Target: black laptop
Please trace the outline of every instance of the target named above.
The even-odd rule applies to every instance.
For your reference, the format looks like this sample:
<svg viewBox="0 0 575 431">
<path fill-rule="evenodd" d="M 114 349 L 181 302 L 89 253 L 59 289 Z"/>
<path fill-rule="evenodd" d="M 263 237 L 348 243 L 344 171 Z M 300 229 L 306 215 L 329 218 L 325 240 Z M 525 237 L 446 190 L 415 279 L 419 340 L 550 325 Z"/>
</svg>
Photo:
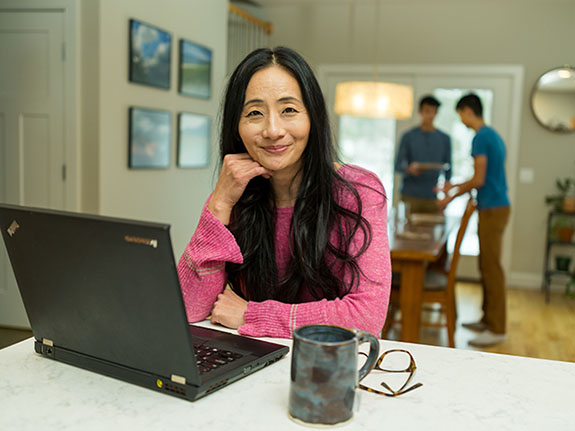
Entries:
<svg viewBox="0 0 575 431">
<path fill-rule="evenodd" d="M 195 400 L 281 359 L 290 350 L 283 346 L 188 324 L 178 278 L 169 231 L 169 225 L 0 204 L 0 227 L 16 279 L 35 338 L 35 351 L 44 356 L 188 400 Z"/>
</svg>

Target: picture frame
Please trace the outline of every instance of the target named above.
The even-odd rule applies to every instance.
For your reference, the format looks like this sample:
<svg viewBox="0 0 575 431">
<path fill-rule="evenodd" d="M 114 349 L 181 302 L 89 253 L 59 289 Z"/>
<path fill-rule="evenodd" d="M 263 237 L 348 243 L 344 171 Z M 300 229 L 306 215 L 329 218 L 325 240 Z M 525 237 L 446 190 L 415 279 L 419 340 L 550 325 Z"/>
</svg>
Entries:
<svg viewBox="0 0 575 431">
<path fill-rule="evenodd" d="M 178 137 L 177 166 L 181 168 L 199 168 L 208 167 L 210 160 L 211 124 L 211 118 L 207 115 L 198 114 L 187 112 L 182 112 L 178 114 Z"/>
<path fill-rule="evenodd" d="M 204 99 L 209 99 L 211 96 L 211 80 L 212 58 L 212 49 L 184 39 L 180 39 L 179 46 L 179 91 L 182 95 Z"/>
<path fill-rule="evenodd" d="M 135 19 L 130 19 L 129 24 L 129 81 L 136 83 L 164 89 L 170 89 L 171 63 L 172 39 L 170 33 L 157 27 L 142 22 Z"/>
<path fill-rule="evenodd" d="M 138 107 L 129 107 L 129 144 L 128 165 L 130 169 L 164 169 L 169 168 L 170 164 L 171 122 L 171 114 L 169 111 Z"/>
</svg>

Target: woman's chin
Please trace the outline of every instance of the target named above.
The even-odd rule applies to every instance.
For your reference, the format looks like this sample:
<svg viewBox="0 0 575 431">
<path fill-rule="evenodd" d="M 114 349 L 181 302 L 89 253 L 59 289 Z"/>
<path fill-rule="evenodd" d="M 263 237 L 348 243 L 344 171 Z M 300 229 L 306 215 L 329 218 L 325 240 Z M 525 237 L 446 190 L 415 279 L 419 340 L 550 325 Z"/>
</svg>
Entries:
<svg viewBox="0 0 575 431">
<path fill-rule="evenodd" d="M 258 163 L 265 168 L 271 171 L 276 171 L 280 170 L 284 168 L 283 163 L 271 160 L 258 160 Z"/>
<path fill-rule="evenodd" d="M 297 166 L 295 166 L 300 164 L 298 163 L 294 164 L 290 163 L 290 160 L 285 158 L 281 158 L 260 157 L 257 161 L 260 165 L 269 170 L 275 173 L 279 173 L 281 171 L 294 171 L 294 174 L 297 170 Z"/>
</svg>

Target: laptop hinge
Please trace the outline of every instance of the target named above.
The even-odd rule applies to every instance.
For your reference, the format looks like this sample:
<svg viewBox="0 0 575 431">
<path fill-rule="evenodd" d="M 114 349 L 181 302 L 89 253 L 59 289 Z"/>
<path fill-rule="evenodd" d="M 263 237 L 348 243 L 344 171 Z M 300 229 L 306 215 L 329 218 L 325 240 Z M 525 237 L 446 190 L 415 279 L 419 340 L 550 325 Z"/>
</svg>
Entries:
<svg viewBox="0 0 575 431">
<path fill-rule="evenodd" d="M 48 346 L 52 347 L 54 343 L 53 342 L 53 341 L 49 339 L 43 338 L 42 340 L 42 344 Z"/>
<path fill-rule="evenodd" d="M 172 382 L 184 385 L 186 384 L 186 378 L 184 377 L 173 374 L 171 376 L 171 380 Z"/>
</svg>

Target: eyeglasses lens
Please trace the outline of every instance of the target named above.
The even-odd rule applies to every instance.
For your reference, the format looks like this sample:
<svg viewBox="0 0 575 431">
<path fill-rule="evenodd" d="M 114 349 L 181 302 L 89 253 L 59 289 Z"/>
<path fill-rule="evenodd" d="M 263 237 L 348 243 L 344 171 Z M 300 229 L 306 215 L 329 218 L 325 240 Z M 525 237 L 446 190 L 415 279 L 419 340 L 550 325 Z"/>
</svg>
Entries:
<svg viewBox="0 0 575 431">
<path fill-rule="evenodd" d="M 382 360 L 378 367 L 379 368 L 386 371 L 397 372 L 401 372 L 409 369 L 411 364 L 411 360 L 410 356 L 407 352 L 399 351 L 391 351 L 383 356 Z"/>
</svg>

